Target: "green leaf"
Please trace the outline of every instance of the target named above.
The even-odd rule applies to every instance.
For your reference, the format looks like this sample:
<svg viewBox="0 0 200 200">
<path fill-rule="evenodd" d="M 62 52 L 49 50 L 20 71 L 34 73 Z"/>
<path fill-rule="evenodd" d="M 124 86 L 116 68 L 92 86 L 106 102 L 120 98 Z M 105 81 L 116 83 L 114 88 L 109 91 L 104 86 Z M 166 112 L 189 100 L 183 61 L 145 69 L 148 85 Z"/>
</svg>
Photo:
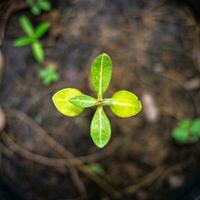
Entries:
<svg viewBox="0 0 200 200">
<path fill-rule="evenodd" d="M 16 40 L 15 39 L 14 45 L 15 47 L 19 47 L 27 45 L 33 42 L 33 38 L 32 38 L 28 36 L 25 36 L 20 38 Z"/>
<path fill-rule="evenodd" d="M 55 93 L 52 98 L 53 102 L 55 106 L 61 114 L 66 115 L 64 116 L 69 116 L 71 117 L 79 115 L 83 110 L 83 108 L 78 107 L 69 102 L 69 99 L 76 96 L 81 95 L 83 94 L 78 90 L 73 88 L 65 88 L 67 89 L 63 89 Z"/>
<path fill-rule="evenodd" d="M 101 176 L 105 175 L 105 171 L 103 167 L 102 166 L 102 165 L 95 163 L 92 164 L 84 166 L 87 167 L 88 170 L 96 174 Z"/>
<path fill-rule="evenodd" d="M 97 104 L 97 100 L 95 98 L 85 95 L 79 95 L 81 96 L 76 96 L 72 98 L 69 99 L 69 101 L 73 104 L 82 108 L 86 108 L 94 106 L 98 105 Z"/>
<path fill-rule="evenodd" d="M 35 31 L 35 36 L 36 34 L 37 38 L 39 38 L 45 34 L 45 33 L 48 29 L 50 25 L 49 23 L 43 23 L 41 24 L 37 27 Z"/>
<path fill-rule="evenodd" d="M 178 127 L 182 129 L 187 129 L 188 131 L 191 125 L 191 120 L 189 119 L 184 119 L 180 121 Z"/>
<path fill-rule="evenodd" d="M 39 14 L 40 16 L 41 10 L 38 6 L 39 5 L 34 5 L 33 7 L 32 5 L 31 11 L 33 14 L 38 16 Z"/>
<path fill-rule="evenodd" d="M 34 36 L 34 29 L 30 21 L 26 16 L 22 16 L 21 18 L 20 16 L 19 22 L 20 20 L 20 24 L 24 31 L 30 36 Z"/>
<path fill-rule="evenodd" d="M 39 78 L 40 78 L 45 86 L 47 86 L 54 82 L 58 81 L 60 78 L 59 74 L 58 73 L 55 68 L 50 65 L 44 68 L 41 68 L 38 73 Z"/>
<path fill-rule="evenodd" d="M 50 2 L 46 1 L 41 1 L 39 5 L 42 10 L 49 11 L 51 8 L 51 6 Z"/>
<path fill-rule="evenodd" d="M 90 130 L 90 134 L 94 143 L 95 143 L 97 147 L 102 148 L 109 142 L 111 135 L 111 128 L 109 120 L 106 115 L 102 107 L 98 107 L 96 111 L 92 120 Z"/>
<path fill-rule="evenodd" d="M 180 144 L 189 144 L 197 142 L 200 138 L 200 119 L 194 120 L 193 122 L 189 119 L 185 119 L 180 121 L 178 127 L 174 129 L 173 129 L 172 133 L 172 137 Z"/>
<path fill-rule="evenodd" d="M 174 139 L 176 141 L 181 144 L 187 144 L 188 142 L 188 131 L 184 129 L 179 128 L 175 128 L 172 132 L 172 136 Z"/>
<path fill-rule="evenodd" d="M 92 85 L 94 90 L 97 94 L 99 98 L 102 98 L 103 93 L 105 92 L 109 85 L 111 79 L 112 73 L 112 63 L 111 58 L 106 54 L 104 53 L 96 57 L 92 64 L 91 71 L 91 77 Z"/>
<path fill-rule="evenodd" d="M 122 118 L 133 116 L 140 112 L 142 108 L 141 102 L 140 101 L 136 95 L 130 92 L 125 90 L 123 90 L 116 92 L 112 97 L 112 102 L 110 106 L 111 109 L 113 113 L 120 117 L 124 117 Z"/>
<path fill-rule="evenodd" d="M 193 133 L 198 133 L 200 136 L 200 119 L 197 119 L 193 121 L 191 125 L 190 131 Z"/>
<path fill-rule="evenodd" d="M 26 0 L 26 1 L 31 7 L 34 3 L 34 0 Z"/>
<path fill-rule="evenodd" d="M 44 61 L 44 53 L 43 48 L 40 42 L 38 41 L 37 41 L 32 44 L 32 48 L 33 54 L 35 58 L 39 63 Z"/>
</svg>

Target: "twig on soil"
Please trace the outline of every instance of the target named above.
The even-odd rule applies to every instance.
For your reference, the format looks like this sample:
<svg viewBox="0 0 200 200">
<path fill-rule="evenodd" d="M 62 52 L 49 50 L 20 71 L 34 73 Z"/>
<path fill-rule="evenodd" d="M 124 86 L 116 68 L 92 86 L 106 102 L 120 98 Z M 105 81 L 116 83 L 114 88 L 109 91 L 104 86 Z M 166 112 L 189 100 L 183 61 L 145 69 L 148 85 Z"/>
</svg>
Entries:
<svg viewBox="0 0 200 200">
<path fill-rule="evenodd" d="M 49 166 L 54 167 L 74 167 L 80 165 L 80 162 L 78 162 L 72 158 L 67 159 L 63 158 L 56 158 L 48 157 L 34 153 L 19 145 L 13 140 L 8 132 L 4 132 L 2 135 L 2 140 L 6 143 L 10 150 L 14 153 L 16 153 L 27 159 L 40 164 Z M 97 154 L 92 155 L 91 159 L 92 158 Z M 88 159 L 90 159 L 90 156 L 88 156 Z"/>
<path fill-rule="evenodd" d="M 88 169 L 81 160 L 76 157 L 68 150 L 54 139 L 54 138 L 47 134 L 45 130 L 43 129 L 37 124 L 27 115 L 24 113 L 20 111 L 12 110 L 7 110 L 7 114 L 11 116 L 12 117 L 18 118 L 19 120 L 23 121 L 35 130 L 36 134 L 45 141 L 48 146 L 52 149 L 53 149 L 59 154 L 65 158 L 70 159 L 68 160 L 69 166 L 67 167 L 69 167 L 75 163 L 76 166 L 78 170 L 84 174 L 93 181 L 100 187 L 110 195 L 115 198 L 118 198 L 122 195 L 117 191 L 109 184 L 104 180 L 89 170 Z M 41 162 L 50 164 L 49 160 L 39 155 L 33 157 Z"/>
<path fill-rule="evenodd" d="M 13 156 L 14 153 L 16 152 L 12 150 L 15 149 L 15 147 L 14 148 L 12 147 L 10 148 L 10 145 L 9 148 L 5 146 L 7 146 L 0 143 L 0 148 L 2 152 L 0 153 L 3 154 L 9 157 Z M 56 167 L 56 165 L 53 165 L 53 163 L 51 163 L 51 165 L 48 165 L 49 164 L 48 161 L 45 161 L 45 159 L 42 160 L 40 160 L 41 162 L 37 162 L 37 163 L 44 164 L 45 163 L 45 165 L 48 165 L 48 166 L 55 166 Z M 10 143 L 11 146 L 13 144 L 12 141 L 9 141 L 9 140 L 13 140 L 11 138 L 9 138 L 9 135 L 7 139 L 5 139 L 7 136 L 3 140 L 7 143 L 8 142 L 8 143 Z M 30 156 L 30 157 L 25 157 L 25 156 L 22 156 L 22 154 L 18 154 L 21 155 L 23 158 L 26 158 L 27 160 L 31 160 L 31 158 L 30 158 L 32 156 L 32 154 L 29 154 L 30 152 L 29 153 L 28 152 L 26 156 Z M 83 194 L 81 194 L 82 195 L 74 199 L 85 199 L 86 198 L 86 194 L 83 193 Z M 8 134 L 4 132 L 3 135 Z M 60 167 L 60 166 L 57 166 L 57 167 Z M 7 140 L 7 142 L 6 141 Z M 35 161 L 36 162 L 36 160 Z M 4 136 L 3 136 L 4 137 Z M 8 138 L 9 138 L 9 139 Z M 7 140 L 8 139 L 8 140 Z M 8 141 L 9 141 L 9 142 Z M 26 153 L 25 153 L 26 154 Z M 36 154 L 37 155 L 37 154 Z M 34 158 L 35 159 L 35 158 Z"/>
<path fill-rule="evenodd" d="M 99 152 L 94 153 L 89 155 L 77 157 L 75 158 L 70 156 L 72 155 L 70 153 L 69 158 L 52 158 L 46 157 L 48 160 L 48 158 L 54 161 L 55 162 L 59 163 L 59 165 L 70 166 L 75 166 L 80 165 L 80 161 L 83 163 L 91 163 L 96 162 L 107 157 L 111 155 L 121 146 L 122 142 L 122 141 L 117 138 L 113 140 L 109 146 Z M 36 131 L 36 133 L 42 132 L 47 132 L 37 124 L 28 116 L 27 117 L 29 118 L 24 118 L 23 120 L 21 115 L 20 117 L 19 114 L 20 112 L 23 116 L 23 114 L 27 115 L 26 114 L 20 111 L 10 110 L 9 113 L 11 117 L 15 117 L 19 116 L 19 118 L 17 119 L 20 119 L 24 121 L 31 127 Z M 21 147 L 21 148 L 27 150 L 23 147 Z M 44 141 L 47 142 L 51 142 L 49 141 Z M 49 137 L 53 138 L 50 136 L 49 136 Z M 53 139 L 54 141 L 56 140 L 54 139 Z M 58 144 L 60 145 L 59 142 Z M 34 154 L 37 155 L 39 154 Z M 46 156 L 41 156 L 44 157 Z M 78 163 L 77 161 L 78 158 Z M 6 111 L 8 111 L 7 109 Z M 46 134 L 48 133 L 44 133 Z M 29 151 L 28 149 L 27 151 Z"/>
<path fill-rule="evenodd" d="M 1 137 L 4 143 L 9 147 L 8 149 L 14 153 L 18 154 L 22 157 L 28 160 L 30 160 L 36 163 L 37 163 L 48 166 L 55 167 L 63 167 L 61 166 L 67 167 L 71 167 L 70 162 L 67 161 L 67 160 L 56 158 L 51 158 L 47 157 L 34 153 L 31 152 L 24 148 L 20 146 L 15 142 L 11 138 L 7 132 L 4 132 Z M 76 166 L 74 162 L 73 166 Z M 78 164 L 77 162 L 76 164 Z"/>
<path fill-rule="evenodd" d="M 69 163 L 66 159 L 64 163 L 63 162 L 59 162 L 59 159 L 53 159 L 33 153 L 29 151 L 18 145 L 12 140 L 8 134 L 4 132 L 2 135 L 2 138 L 6 145 L 7 144 L 9 148 L 7 151 L 5 151 L 3 152 L 8 152 L 8 151 L 9 150 L 14 153 L 16 153 L 20 155 L 24 158 L 28 160 L 30 160 L 37 163 L 53 167 L 57 167 L 58 168 L 62 166 L 62 165 L 69 168 L 69 169 L 72 179 L 81 195 L 86 196 L 86 190 L 84 185 L 79 176 L 77 171 L 75 167 L 69 164 L 70 162 Z"/>
</svg>

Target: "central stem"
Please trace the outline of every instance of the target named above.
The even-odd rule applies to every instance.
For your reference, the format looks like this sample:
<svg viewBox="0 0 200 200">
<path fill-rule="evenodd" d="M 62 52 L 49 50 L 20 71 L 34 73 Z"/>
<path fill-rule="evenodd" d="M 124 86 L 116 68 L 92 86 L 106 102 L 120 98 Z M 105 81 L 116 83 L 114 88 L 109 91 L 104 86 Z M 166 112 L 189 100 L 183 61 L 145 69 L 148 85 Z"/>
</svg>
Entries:
<svg viewBox="0 0 200 200">
<path fill-rule="evenodd" d="M 97 102 L 97 106 L 102 106 L 102 101 L 103 101 L 102 97 L 98 97 Z"/>
</svg>

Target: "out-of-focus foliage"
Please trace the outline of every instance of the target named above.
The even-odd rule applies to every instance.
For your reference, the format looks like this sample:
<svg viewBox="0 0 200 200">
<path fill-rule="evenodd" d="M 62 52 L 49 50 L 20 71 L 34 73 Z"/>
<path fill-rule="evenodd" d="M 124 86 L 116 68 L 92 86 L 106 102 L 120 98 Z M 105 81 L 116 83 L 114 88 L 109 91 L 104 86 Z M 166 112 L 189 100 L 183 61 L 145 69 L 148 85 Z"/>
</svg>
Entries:
<svg viewBox="0 0 200 200">
<path fill-rule="evenodd" d="M 200 137 L 200 118 L 193 120 L 187 119 L 181 120 L 176 128 L 174 128 L 172 132 L 172 136 L 176 142 L 178 142 L 180 144 L 187 144 L 194 143 L 198 141 L 199 141 Z"/>
<path fill-rule="evenodd" d="M 50 24 L 48 23 L 43 23 L 37 26 L 35 30 L 30 20 L 25 16 L 21 16 L 19 20 L 22 28 L 27 35 L 19 38 L 20 39 L 15 40 L 14 45 L 16 47 L 20 47 L 28 45 L 31 45 L 32 51 L 35 59 L 39 62 L 43 62 L 44 60 L 44 52 L 43 47 L 40 41 L 39 40 L 47 31 L 49 27 Z"/>
<path fill-rule="evenodd" d="M 102 165 L 101 165 L 97 163 L 94 163 L 86 166 L 89 171 L 93 172 L 98 175 L 103 176 L 105 175 L 105 171 Z"/>
<path fill-rule="evenodd" d="M 31 8 L 31 12 L 35 15 L 40 15 L 42 11 L 49 11 L 51 8 L 51 4 L 49 0 L 26 0 L 28 4 L 29 4 Z"/>
<path fill-rule="evenodd" d="M 51 66 L 44 67 L 46 68 L 41 68 L 38 73 L 38 75 L 42 81 L 45 86 L 47 86 L 54 82 L 58 81 L 60 78 L 59 74 L 58 73 L 55 68 L 50 65 Z"/>
</svg>

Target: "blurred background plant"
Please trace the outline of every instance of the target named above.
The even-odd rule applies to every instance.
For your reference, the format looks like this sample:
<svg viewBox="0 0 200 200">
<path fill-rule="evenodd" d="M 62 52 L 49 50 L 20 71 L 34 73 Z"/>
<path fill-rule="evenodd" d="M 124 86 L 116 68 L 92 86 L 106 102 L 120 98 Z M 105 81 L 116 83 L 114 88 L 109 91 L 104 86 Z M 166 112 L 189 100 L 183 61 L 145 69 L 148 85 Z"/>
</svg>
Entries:
<svg viewBox="0 0 200 200">
<path fill-rule="evenodd" d="M 44 22 L 40 24 L 35 28 L 33 26 L 30 20 L 25 16 L 20 16 L 19 21 L 22 28 L 27 35 L 19 38 L 14 42 L 14 46 L 16 47 L 29 46 L 30 44 L 32 51 L 33 55 L 36 61 L 41 64 L 45 62 L 45 57 L 44 48 L 40 40 L 46 33 L 48 31 L 50 24 L 46 22 Z M 52 64 L 44 67 L 44 69 L 39 69 L 38 76 L 42 81 L 42 83 L 46 86 L 47 86 L 54 82 L 59 81 L 60 77 L 55 67 Z M 40 1 L 40 4 L 45 5 L 49 2 L 47 1 Z M 35 5 L 33 8 L 35 8 L 34 10 L 36 9 Z"/>
<path fill-rule="evenodd" d="M 200 118 L 198 118 L 193 120 L 189 119 L 184 119 L 180 121 L 177 127 L 172 130 L 172 136 L 177 143 L 182 144 L 191 144 L 196 142 L 199 141 L 200 137 Z"/>
<path fill-rule="evenodd" d="M 40 68 L 38 74 L 39 77 L 42 81 L 43 85 L 47 86 L 54 82 L 58 81 L 60 78 L 60 76 L 55 68 L 55 66 L 51 65 L 49 65 L 43 68 Z"/>
<path fill-rule="evenodd" d="M 20 24 L 27 36 L 25 36 L 21 37 L 14 42 L 14 46 L 17 47 L 21 47 L 23 46 L 30 45 L 32 49 L 33 54 L 35 59 L 40 63 L 44 61 L 44 51 L 42 43 L 40 42 L 40 38 L 46 33 L 49 28 L 49 23 L 42 23 L 36 27 L 36 29 L 33 28 L 33 26 L 30 21 L 26 16 L 21 16 L 19 20 L 20 22 Z"/>
<path fill-rule="evenodd" d="M 89 165 L 86 165 L 86 167 L 89 171 L 93 172 L 98 175 L 103 176 L 106 174 L 106 173 L 102 165 L 97 163 L 93 163 Z"/>
<path fill-rule="evenodd" d="M 31 12 L 35 15 L 40 15 L 42 11 L 49 11 L 51 8 L 51 4 L 49 0 L 26 0 L 29 6 L 30 6 Z"/>
</svg>

